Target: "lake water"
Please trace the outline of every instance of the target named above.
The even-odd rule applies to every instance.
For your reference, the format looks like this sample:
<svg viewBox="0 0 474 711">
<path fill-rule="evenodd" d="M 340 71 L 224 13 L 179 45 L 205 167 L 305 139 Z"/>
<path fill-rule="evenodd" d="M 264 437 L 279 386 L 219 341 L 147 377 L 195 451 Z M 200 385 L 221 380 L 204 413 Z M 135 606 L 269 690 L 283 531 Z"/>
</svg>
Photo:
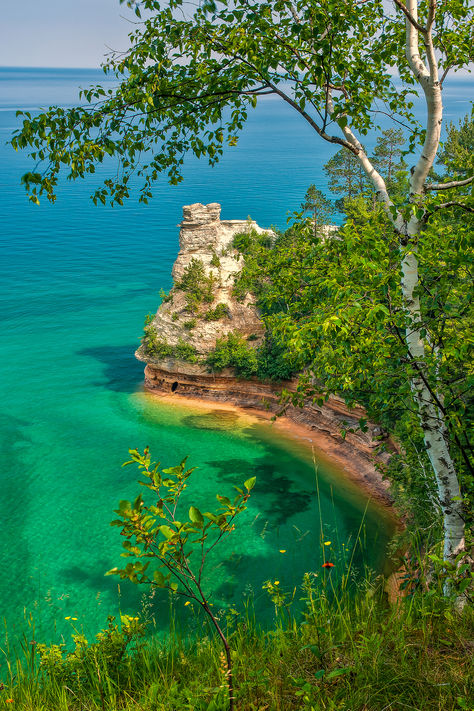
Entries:
<svg viewBox="0 0 474 711">
<path fill-rule="evenodd" d="M 1 434 L 1 540 L 0 613 L 13 637 L 21 632 L 30 613 L 34 614 L 37 640 L 71 631 L 64 617 L 75 616 L 86 631 L 96 631 L 118 607 L 131 613 L 139 608 L 141 591 L 122 582 L 119 594 L 116 578 L 103 576 L 107 569 L 120 563 L 120 536 L 108 524 L 119 499 L 135 496 L 137 474 L 130 468 L 121 469 L 128 448 L 148 445 L 163 465 L 173 465 L 189 453 L 191 464 L 198 466 L 191 494 L 196 504 L 211 508 L 215 492 L 226 493 L 249 476 L 257 475 L 255 494 L 236 534 L 213 561 L 209 578 L 217 605 L 235 604 L 252 591 L 262 616 L 271 609 L 260 588 L 265 579 L 278 577 L 283 587 L 292 588 L 307 570 L 321 571 L 320 527 L 313 469 L 300 446 L 273 436 L 272 427 L 233 415 L 166 406 L 142 391 L 143 366 L 133 359 L 146 313 L 157 309 L 159 287 L 169 288 L 171 267 L 178 251 L 178 227 L 184 203 L 221 202 L 224 219 L 255 218 L 261 226 L 285 225 L 287 212 L 297 209 L 310 182 L 325 190 L 322 166 L 334 152 L 276 100 L 263 101 L 251 116 L 236 149 L 229 150 L 217 169 L 191 159 L 186 165 L 184 183 L 175 188 L 161 183 L 148 207 L 131 200 L 121 208 L 95 207 L 89 197 L 105 167 L 91 181 L 62 184 L 56 205 L 27 203 L 19 178 L 31 164 L 4 144 L 17 124 L 14 110 L 74 102 L 78 88 L 103 78 L 95 71 L 2 69 L 0 73 L 0 179 L 2 280 L 0 284 Z M 327 468 L 321 467 L 320 496 L 325 536 L 349 547 L 357 534 L 366 503 Z M 366 550 L 356 554 L 356 569 L 367 564 L 379 571 L 391 530 L 388 521 L 372 506 L 365 517 Z M 467 112 L 466 83 L 458 82 L 449 96 L 448 118 L 455 119 Z M 168 604 L 161 598 L 154 606 L 158 626 L 166 629 Z"/>
</svg>

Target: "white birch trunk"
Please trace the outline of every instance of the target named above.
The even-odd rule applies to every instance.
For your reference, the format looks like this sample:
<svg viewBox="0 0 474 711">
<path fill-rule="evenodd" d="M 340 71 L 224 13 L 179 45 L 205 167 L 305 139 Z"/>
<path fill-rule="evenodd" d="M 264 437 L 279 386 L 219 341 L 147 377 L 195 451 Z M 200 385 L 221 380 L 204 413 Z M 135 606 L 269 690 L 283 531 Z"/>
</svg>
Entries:
<svg viewBox="0 0 474 711">
<path fill-rule="evenodd" d="M 427 454 L 434 472 L 437 485 L 439 503 L 443 514 L 444 532 L 444 559 L 452 561 L 465 546 L 463 514 L 460 488 L 455 468 L 448 447 L 447 430 L 442 412 L 437 405 L 435 398 L 422 378 L 424 367 L 425 347 L 420 335 L 419 326 L 421 317 L 419 300 L 414 292 L 419 282 L 418 263 L 415 250 L 406 253 L 402 262 L 402 289 L 405 310 L 408 318 L 406 333 L 406 340 L 411 356 L 421 371 L 420 376 L 411 379 L 411 388 L 417 408 Z"/>
</svg>

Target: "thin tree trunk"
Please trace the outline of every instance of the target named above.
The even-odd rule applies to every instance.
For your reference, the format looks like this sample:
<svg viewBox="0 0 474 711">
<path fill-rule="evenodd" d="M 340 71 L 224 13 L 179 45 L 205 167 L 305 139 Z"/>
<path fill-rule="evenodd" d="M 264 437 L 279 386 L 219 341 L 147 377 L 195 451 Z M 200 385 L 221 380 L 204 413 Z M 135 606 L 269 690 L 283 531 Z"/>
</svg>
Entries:
<svg viewBox="0 0 474 711">
<path fill-rule="evenodd" d="M 437 404 L 434 396 L 421 375 L 411 378 L 411 388 L 417 407 L 426 450 L 435 475 L 444 524 L 444 559 L 452 561 L 460 551 L 464 550 L 464 524 L 460 488 L 455 468 L 449 451 L 446 426 L 443 414 Z M 411 357 L 415 360 L 420 371 L 424 369 L 425 350 L 419 329 L 421 318 L 419 299 L 415 292 L 419 279 L 416 251 L 412 248 L 404 257 L 402 263 L 402 289 L 405 311 L 409 320 L 406 329 L 406 341 Z"/>
</svg>

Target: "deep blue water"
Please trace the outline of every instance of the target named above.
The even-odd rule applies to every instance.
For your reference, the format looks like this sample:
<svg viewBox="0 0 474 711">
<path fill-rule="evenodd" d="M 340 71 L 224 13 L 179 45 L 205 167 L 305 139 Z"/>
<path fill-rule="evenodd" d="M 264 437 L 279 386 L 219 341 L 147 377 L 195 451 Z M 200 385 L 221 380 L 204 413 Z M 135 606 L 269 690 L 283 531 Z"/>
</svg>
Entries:
<svg viewBox="0 0 474 711">
<path fill-rule="evenodd" d="M 170 270 L 178 250 L 178 227 L 184 203 L 221 202 L 224 219 L 254 218 L 263 226 L 285 226 L 287 212 L 297 209 L 310 182 L 326 191 L 322 166 L 334 151 L 280 101 L 267 98 L 250 116 L 237 148 L 229 149 L 216 169 L 196 160 L 186 161 L 184 182 L 175 188 L 161 182 L 149 207 L 131 200 L 122 207 L 95 207 L 89 197 L 107 166 L 85 182 L 61 184 L 57 204 L 34 206 L 26 200 L 19 178 L 31 166 L 27 158 L 4 144 L 17 124 L 15 110 L 75 102 L 77 88 L 103 79 L 102 73 L 89 70 L 0 69 L 0 241 L 1 259 L 0 308 L 1 410 L 0 414 L 2 531 L 1 544 L 0 611 L 13 635 L 21 629 L 23 618 L 33 611 L 41 635 L 67 630 L 65 616 L 76 615 L 86 629 L 96 629 L 117 606 L 117 581 L 102 574 L 118 562 L 119 544 L 117 532 L 107 526 L 117 501 L 136 492 L 134 472 L 120 467 L 129 447 L 150 444 L 155 456 L 170 466 L 187 454 L 201 469 L 195 493 L 198 501 L 209 507 L 207 498 L 256 472 L 259 483 L 243 529 L 225 553 L 233 556 L 231 565 L 215 559 L 212 576 L 217 600 L 223 604 L 238 600 L 250 584 L 264 609 L 260 582 L 273 575 L 289 586 L 297 584 L 305 570 L 318 568 L 322 556 L 318 540 L 319 523 L 314 493 L 314 473 L 296 445 L 272 437 L 271 427 L 210 412 L 207 418 L 186 409 L 164 407 L 142 392 L 142 365 L 133 359 L 146 313 L 157 309 L 159 287 L 170 287 Z M 366 502 L 322 466 L 321 498 L 326 536 L 348 542 L 357 532 Z M 365 527 L 370 550 L 366 562 L 377 569 L 382 565 L 389 527 L 376 510 L 369 509 Z M 456 82 L 446 93 L 447 117 L 454 121 L 466 112 L 471 82 Z M 122 585 L 122 609 L 133 610 L 140 606 L 139 592 Z"/>
</svg>

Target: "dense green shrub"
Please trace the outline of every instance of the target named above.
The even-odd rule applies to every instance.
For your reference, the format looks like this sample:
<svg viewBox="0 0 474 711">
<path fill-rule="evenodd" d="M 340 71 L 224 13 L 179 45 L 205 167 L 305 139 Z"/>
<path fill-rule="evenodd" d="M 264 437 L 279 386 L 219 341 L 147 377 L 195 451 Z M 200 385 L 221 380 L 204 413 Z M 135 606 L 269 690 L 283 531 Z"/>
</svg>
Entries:
<svg viewBox="0 0 474 711">
<path fill-rule="evenodd" d="M 175 288 L 185 292 L 187 308 L 191 313 L 197 313 L 202 303 L 211 303 L 214 299 L 214 291 L 216 283 L 216 278 L 212 272 L 207 276 L 204 264 L 201 259 L 192 258 L 189 264 L 185 269 L 181 279 L 176 283 Z"/>
<path fill-rule="evenodd" d="M 214 371 L 219 371 L 226 367 L 230 367 L 234 368 L 237 376 L 245 378 L 253 376 L 257 374 L 258 367 L 257 354 L 256 349 L 252 348 L 239 333 L 233 332 L 217 340 L 215 348 L 208 356 L 206 360 L 207 365 Z"/>
<path fill-rule="evenodd" d="M 234 249 L 245 255 L 253 251 L 256 246 L 261 246 L 267 248 L 271 247 L 272 243 L 272 235 L 264 233 L 260 234 L 254 229 L 250 229 L 245 232 L 236 234 L 233 238 L 232 245 Z"/>
<path fill-rule="evenodd" d="M 272 338 L 268 331 L 263 343 L 257 352 L 258 362 L 258 370 L 257 374 L 259 378 L 280 381 L 291 379 L 297 372 L 291 361 L 291 354 L 283 345 Z"/>
<path fill-rule="evenodd" d="M 37 644 L 37 650 L 40 660 L 40 669 L 51 681 L 61 685 L 66 685 L 73 693 L 84 692 L 93 697 L 97 691 L 97 676 L 99 681 L 107 679 L 116 683 L 120 681 L 130 654 L 140 649 L 140 640 L 145 634 L 146 626 L 139 618 L 122 615 L 120 627 L 116 624 L 114 616 L 109 616 L 107 627 L 96 635 L 96 641 L 91 644 L 83 634 L 73 634 L 74 649 L 68 652 L 65 644 Z"/>
<path fill-rule="evenodd" d="M 215 308 L 208 310 L 204 316 L 205 320 L 210 321 L 216 321 L 229 316 L 229 309 L 227 305 L 222 303 L 218 303 Z"/>
<path fill-rule="evenodd" d="M 243 378 L 255 376 L 263 380 L 288 380 L 294 375 L 294 368 L 284 348 L 267 335 L 262 345 L 256 349 L 248 344 L 248 340 L 253 340 L 250 336 L 247 341 L 238 332 L 233 332 L 224 337 L 217 340 L 215 349 L 207 356 L 206 363 L 215 371 L 219 371 L 226 367 L 234 368 L 237 376 Z"/>
<path fill-rule="evenodd" d="M 174 347 L 165 341 L 158 339 L 156 329 L 150 324 L 144 328 L 144 335 L 142 342 L 146 355 L 154 357 L 158 359 L 163 359 L 172 357 L 191 362 L 198 362 L 198 359 L 195 348 L 181 339 L 178 342 Z"/>
<path fill-rule="evenodd" d="M 195 348 L 190 344 L 181 339 L 180 338 L 177 344 L 174 349 L 174 354 L 176 358 L 190 362 L 198 362 L 198 359 Z"/>
<path fill-rule="evenodd" d="M 147 355 L 154 356 L 158 358 L 165 358 L 173 355 L 173 348 L 166 341 L 158 339 L 157 333 L 155 328 L 151 323 L 144 327 L 144 335 L 142 341 L 143 346 Z"/>
</svg>

